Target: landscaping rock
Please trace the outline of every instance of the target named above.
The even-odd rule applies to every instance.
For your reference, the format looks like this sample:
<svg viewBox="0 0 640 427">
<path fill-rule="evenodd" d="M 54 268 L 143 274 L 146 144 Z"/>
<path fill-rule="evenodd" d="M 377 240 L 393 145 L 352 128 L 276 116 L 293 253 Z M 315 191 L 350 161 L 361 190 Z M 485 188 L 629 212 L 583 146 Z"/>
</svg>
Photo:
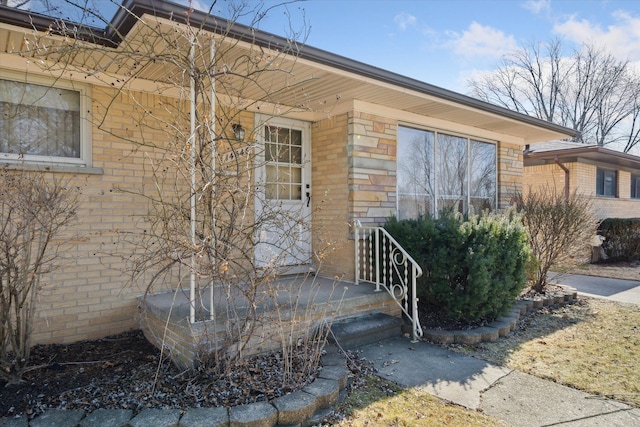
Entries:
<svg viewBox="0 0 640 427">
<path fill-rule="evenodd" d="M 475 330 L 463 330 L 459 331 L 454 331 L 454 342 L 460 344 L 470 345 L 479 343 L 482 339 L 482 335 Z"/>
<path fill-rule="evenodd" d="M 289 424 L 299 424 L 311 417 L 316 408 L 316 398 L 315 396 L 305 392 L 297 392 L 274 399 L 271 403 L 278 411 L 278 424 L 284 425 Z"/>
<path fill-rule="evenodd" d="M 475 332 L 480 334 L 482 343 L 483 342 L 493 342 L 499 339 L 499 331 L 497 328 L 487 327 L 482 327 L 475 330 Z"/>
<path fill-rule="evenodd" d="M 508 335 L 512 328 L 512 323 L 509 321 L 503 320 L 499 320 L 493 322 L 488 325 L 489 327 L 494 328 L 498 330 L 499 336 L 504 337 Z"/>
<path fill-rule="evenodd" d="M 156 427 L 179 427 L 180 410 L 176 409 L 145 409 L 128 423 L 133 427 L 147 427 L 151 426 Z"/>
<path fill-rule="evenodd" d="M 454 343 L 454 335 L 451 331 L 431 329 L 423 331 L 424 338 L 430 341 L 441 344 L 450 344 Z"/>
<path fill-rule="evenodd" d="M 4 418 L 0 418 L 0 427 L 28 427 L 28 421 L 26 416 L 23 416 L 19 417 L 14 417 L 10 418 L 6 417 Z"/>
<path fill-rule="evenodd" d="M 318 409 L 330 407 L 335 404 L 338 399 L 339 391 L 338 382 L 333 380 L 317 379 L 314 382 L 303 388 L 304 391 L 316 397 L 316 404 Z"/>
<path fill-rule="evenodd" d="M 278 417 L 278 413 L 275 407 L 267 402 L 259 402 L 250 404 L 236 406 L 229 409 L 229 427 L 271 427 L 276 424 Z"/>
<path fill-rule="evenodd" d="M 324 366 L 317 377 L 319 378 L 337 381 L 340 390 L 344 389 L 347 385 L 349 373 L 349 371 L 347 368 L 340 366 Z"/>
<path fill-rule="evenodd" d="M 181 417 L 179 425 L 181 427 L 225 427 L 229 425 L 229 416 L 227 408 L 221 407 L 217 407 L 215 408 L 198 408 L 190 409 Z"/>
<path fill-rule="evenodd" d="M 84 411 L 80 410 L 48 410 L 30 422 L 31 427 L 76 427 L 84 416 Z"/>
<path fill-rule="evenodd" d="M 97 426 L 104 427 L 128 427 L 134 411 L 126 409 L 108 409 L 100 408 L 88 414 L 85 418 L 81 420 L 80 425 L 82 427 L 93 427 Z"/>
</svg>

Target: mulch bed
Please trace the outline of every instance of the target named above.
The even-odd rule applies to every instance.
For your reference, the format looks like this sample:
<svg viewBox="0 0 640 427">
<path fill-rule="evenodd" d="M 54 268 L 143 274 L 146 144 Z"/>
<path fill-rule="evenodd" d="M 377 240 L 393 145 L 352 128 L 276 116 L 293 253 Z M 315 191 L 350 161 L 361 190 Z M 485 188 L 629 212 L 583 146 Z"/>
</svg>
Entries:
<svg viewBox="0 0 640 427">
<path fill-rule="evenodd" d="M 30 364 L 33 368 L 25 374 L 23 383 L 7 385 L 0 381 L 0 417 L 26 415 L 31 419 L 49 409 L 81 409 L 89 412 L 99 408 L 116 409 L 130 409 L 137 413 L 147 408 L 173 408 L 182 409 L 202 407 L 231 406 L 274 399 L 305 386 L 314 380 L 314 375 L 296 375 L 294 381 L 283 384 L 281 353 L 274 353 L 256 356 L 246 361 L 244 365 L 233 370 L 233 375 L 222 377 L 204 369 L 181 371 L 145 339 L 141 331 L 132 331 L 100 339 L 67 344 L 37 345 L 32 350 Z M 365 377 L 374 373 L 373 364 L 359 357 L 358 352 L 347 352 L 348 367 L 351 372 L 350 391 L 362 385 Z M 487 323 L 482 321 L 472 325 L 452 323 L 424 310 L 419 314 L 423 327 L 447 329 L 472 329 Z M 304 371 L 304 360 L 297 360 L 293 372 Z"/>
<path fill-rule="evenodd" d="M 161 360 L 160 352 L 148 342 L 140 331 L 133 331 L 98 340 L 84 341 L 63 345 L 42 345 L 32 348 L 31 365 L 35 367 L 25 375 L 23 383 L 7 385 L 0 382 L 0 417 L 26 414 L 31 419 L 48 409 L 81 409 L 89 412 L 99 408 L 120 409 L 132 409 L 135 414 L 146 408 L 176 408 L 181 409 L 202 407 L 230 406 L 273 399 L 305 386 L 314 379 L 313 375 L 298 375 L 294 382 L 283 384 L 281 354 L 275 353 L 257 356 L 247 360 L 243 367 L 234 369 L 231 376 L 221 377 L 205 370 L 180 371 L 169 360 Z M 359 363 L 357 354 L 349 354 L 350 366 L 354 376 L 370 373 L 370 368 L 365 368 L 366 360 Z M 305 361 L 297 360 L 292 372 L 302 372 Z M 356 386 L 359 381 L 351 381 Z"/>
</svg>

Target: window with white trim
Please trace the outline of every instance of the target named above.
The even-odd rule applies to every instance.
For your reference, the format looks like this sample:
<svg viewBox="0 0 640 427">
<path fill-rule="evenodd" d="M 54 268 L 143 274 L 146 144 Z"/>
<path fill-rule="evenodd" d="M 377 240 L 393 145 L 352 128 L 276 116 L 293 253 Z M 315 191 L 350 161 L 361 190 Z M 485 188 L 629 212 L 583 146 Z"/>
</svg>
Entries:
<svg viewBox="0 0 640 427">
<path fill-rule="evenodd" d="M 445 209 L 463 213 L 489 211 L 495 210 L 497 205 L 497 150 L 495 144 L 455 135 L 400 126 L 398 130 L 397 169 L 397 219 L 415 218 L 421 215 L 436 215 Z"/>
<path fill-rule="evenodd" d="M 86 166 L 89 162 L 90 149 L 89 132 L 86 128 L 83 112 L 87 110 L 85 103 L 84 89 L 79 89 L 59 82 L 49 85 L 40 82 L 20 81 L 0 78 L 0 161 L 56 164 Z"/>
</svg>

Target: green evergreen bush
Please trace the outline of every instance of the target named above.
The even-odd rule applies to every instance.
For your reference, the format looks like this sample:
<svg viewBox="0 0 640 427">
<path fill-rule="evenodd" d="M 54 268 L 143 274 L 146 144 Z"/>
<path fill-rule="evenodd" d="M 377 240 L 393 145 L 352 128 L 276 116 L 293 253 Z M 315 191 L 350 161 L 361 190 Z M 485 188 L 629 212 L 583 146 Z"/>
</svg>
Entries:
<svg viewBox="0 0 640 427">
<path fill-rule="evenodd" d="M 526 268 L 529 257 L 526 233 L 519 217 L 513 214 L 503 215 L 487 215 L 474 217 L 464 220 L 459 216 L 445 215 L 437 219 L 426 217 L 399 221 L 392 217 L 384 227 L 422 267 L 423 275 L 417 280 L 417 291 L 421 309 L 429 310 L 447 322 L 475 322 L 481 320 L 492 320 L 506 313 L 526 284 Z"/>
<path fill-rule="evenodd" d="M 602 221 L 599 227 L 598 233 L 606 238 L 603 243 L 604 251 L 608 258 L 607 262 L 634 261 L 640 260 L 640 218 L 609 218 Z"/>
</svg>

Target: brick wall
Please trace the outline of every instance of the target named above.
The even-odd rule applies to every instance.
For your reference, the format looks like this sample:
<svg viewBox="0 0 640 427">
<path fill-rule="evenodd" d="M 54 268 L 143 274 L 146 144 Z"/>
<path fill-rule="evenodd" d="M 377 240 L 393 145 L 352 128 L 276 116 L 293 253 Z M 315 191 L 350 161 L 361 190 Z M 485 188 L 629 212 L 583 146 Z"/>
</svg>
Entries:
<svg viewBox="0 0 640 427">
<path fill-rule="evenodd" d="M 617 181 L 617 191 L 618 197 L 602 197 L 596 196 L 596 177 L 597 165 L 580 162 L 568 162 L 563 164 L 570 170 L 570 192 L 576 191 L 591 200 L 593 213 L 598 219 L 613 218 L 627 218 L 640 217 L 640 200 L 630 198 L 630 180 L 631 172 L 618 170 Z M 564 172 L 557 164 L 546 164 L 548 165 L 528 166 L 524 168 L 525 190 L 540 188 L 547 183 L 558 192 L 564 192 Z M 607 169 L 613 169 L 609 165 Z"/>
<path fill-rule="evenodd" d="M 293 337 L 292 343 L 308 335 L 322 325 L 345 318 L 379 312 L 398 317 L 402 315 L 402 310 L 387 292 L 372 292 L 344 298 L 341 288 L 337 287 L 329 302 L 323 299 L 316 299 L 308 288 L 305 292 L 310 292 L 301 298 L 294 297 L 300 303 L 293 306 L 283 305 L 277 310 L 265 310 L 261 305 L 259 319 L 238 319 L 239 323 L 248 320 L 248 328 L 242 328 L 242 342 L 247 345 L 243 348 L 244 355 L 249 355 L 282 348 L 282 342 L 289 342 L 289 338 Z M 142 315 L 143 331 L 148 340 L 159 348 L 164 348 L 166 353 L 175 363 L 184 368 L 192 366 L 201 350 L 209 352 L 220 347 L 220 343 L 227 345 L 228 332 L 222 318 L 215 321 L 203 321 L 190 324 L 184 319 L 177 319 L 171 314 L 171 321 L 167 322 L 168 311 L 151 308 Z M 326 279 L 319 279 L 319 286 L 331 286 Z M 306 297 L 312 298 L 307 305 Z M 238 323 L 234 323 L 233 327 L 238 327 Z"/>
<path fill-rule="evenodd" d="M 103 174 L 57 174 L 56 178 L 69 179 L 69 184 L 80 188 L 78 221 L 65 233 L 72 238 L 72 246 L 65 248 L 66 260 L 58 270 L 44 279 L 45 285 L 39 300 L 38 319 L 34 326 L 34 343 L 65 342 L 95 338 L 138 327 L 138 312 L 136 299 L 144 290 L 145 275 L 135 282 L 130 282 L 126 270 L 126 261 L 113 253 L 131 253 L 132 247 L 123 242 L 123 237 L 144 227 L 144 217 L 148 210 L 147 200 L 138 194 L 142 188 L 150 186 L 152 180 L 143 172 L 150 159 L 160 159 L 160 153 L 151 147 L 135 149 L 136 145 L 126 139 L 141 142 L 145 140 L 161 145 L 167 136 L 155 126 L 144 127 L 144 113 L 126 92 L 119 94 L 108 88 L 94 87 L 92 94 L 92 112 L 94 121 L 101 120 L 106 107 L 110 105 L 110 112 L 100 127 L 94 126 L 92 134 L 93 167 L 103 169 Z M 154 106 L 169 100 L 147 94 L 134 94 L 137 101 L 149 106 Z M 161 117 L 164 113 L 160 108 L 157 112 Z"/>
<path fill-rule="evenodd" d="M 313 240 L 312 249 L 321 274 L 328 277 L 338 276 L 353 280 L 354 261 L 352 262 L 354 254 L 353 241 L 348 239 L 349 231 L 349 216 L 347 184 L 348 173 L 347 152 L 347 128 L 348 118 L 347 113 L 329 118 L 313 123 L 311 131 L 312 169 L 312 190 L 313 212 L 312 226 Z"/>
<path fill-rule="evenodd" d="M 523 191 L 523 159 L 522 146 L 515 144 L 511 144 L 503 142 L 499 142 L 497 147 L 498 153 L 498 209 L 503 209 L 509 206 L 512 195 L 517 192 Z"/>
</svg>

